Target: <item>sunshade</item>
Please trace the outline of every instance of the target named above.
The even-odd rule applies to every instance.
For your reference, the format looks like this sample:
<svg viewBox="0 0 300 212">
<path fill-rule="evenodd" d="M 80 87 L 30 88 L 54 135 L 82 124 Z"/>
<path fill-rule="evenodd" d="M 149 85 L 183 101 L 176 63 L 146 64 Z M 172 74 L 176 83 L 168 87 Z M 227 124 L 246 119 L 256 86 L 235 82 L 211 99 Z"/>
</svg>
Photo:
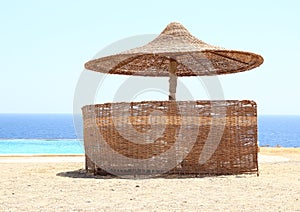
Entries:
<svg viewBox="0 0 300 212">
<path fill-rule="evenodd" d="M 91 70 L 104 73 L 113 74 L 148 76 L 170 76 L 170 94 L 175 100 L 176 84 L 176 78 L 179 76 L 206 76 L 241 72 L 255 68 L 263 63 L 263 59 L 260 55 L 249 52 L 234 50 L 228 50 L 224 48 L 211 45 L 204 42 L 191 35 L 189 31 L 179 23 L 173 22 L 166 27 L 158 37 L 144 46 L 132 49 L 113 55 L 95 59 L 90 61 L 85 64 L 85 68 Z"/>
<path fill-rule="evenodd" d="M 90 70 L 106 73 L 117 74 L 151 76 L 169 76 L 169 62 L 171 58 L 178 62 L 176 74 L 178 76 L 198 76 L 233 73 L 249 70 L 258 66 L 263 63 L 263 58 L 259 55 L 253 53 L 227 49 L 210 45 L 198 39 L 192 35 L 179 23 L 173 22 L 168 25 L 158 37 L 144 46 L 125 51 L 118 54 L 100 58 L 90 61 L 85 64 L 85 67 Z"/>
</svg>

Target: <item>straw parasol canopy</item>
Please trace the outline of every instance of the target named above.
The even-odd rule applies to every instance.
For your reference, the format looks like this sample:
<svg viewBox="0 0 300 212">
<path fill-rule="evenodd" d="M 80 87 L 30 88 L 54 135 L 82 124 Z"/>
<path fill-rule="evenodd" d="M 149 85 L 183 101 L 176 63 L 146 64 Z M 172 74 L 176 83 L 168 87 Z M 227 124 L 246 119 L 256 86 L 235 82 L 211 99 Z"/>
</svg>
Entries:
<svg viewBox="0 0 300 212">
<path fill-rule="evenodd" d="M 117 54 L 96 59 L 89 61 L 85 64 L 85 68 L 91 70 L 104 73 L 128 75 L 149 76 L 166 76 L 170 78 L 170 91 L 169 100 L 175 100 L 175 96 L 177 83 L 177 77 L 186 76 L 209 76 L 214 75 L 236 73 L 252 69 L 259 66 L 263 63 L 263 58 L 259 55 L 248 52 L 233 50 L 228 50 L 224 48 L 211 45 L 204 42 L 191 35 L 189 31 L 180 23 L 172 22 L 167 26 L 157 38 L 143 46 L 125 51 Z"/>
</svg>

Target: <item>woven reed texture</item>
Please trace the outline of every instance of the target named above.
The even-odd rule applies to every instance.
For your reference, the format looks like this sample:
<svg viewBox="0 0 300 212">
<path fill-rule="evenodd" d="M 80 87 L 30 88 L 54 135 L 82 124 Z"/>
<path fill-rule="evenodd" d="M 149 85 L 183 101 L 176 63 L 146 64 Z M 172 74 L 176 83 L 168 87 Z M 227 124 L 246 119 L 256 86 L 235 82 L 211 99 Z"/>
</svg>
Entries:
<svg viewBox="0 0 300 212">
<path fill-rule="evenodd" d="M 177 69 L 175 74 L 178 76 L 202 76 L 235 73 L 252 69 L 259 66 L 263 63 L 263 58 L 259 55 L 248 52 L 233 50 L 227 50 L 223 48 L 210 45 L 198 39 L 189 33 L 190 32 L 179 23 L 174 22 L 169 24 L 157 38 L 147 44 L 146 45 L 113 55 L 92 60 L 85 64 L 86 69 L 104 73 L 129 75 L 150 76 L 169 76 L 169 68 L 171 60 L 176 60 L 178 64 Z"/>
<path fill-rule="evenodd" d="M 250 173 L 258 173 L 258 166 L 257 155 L 258 151 L 257 140 L 257 107 L 255 102 L 246 100 L 241 101 L 233 100 L 226 100 L 222 101 L 153 101 L 122 103 L 111 103 L 91 105 L 87 105 L 82 108 L 84 124 L 84 137 L 86 157 L 86 169 L 97 174 L 105 174 L 108 172 L 133 175 L 143 173 L 150 173 L 158 170 L 152 170 L 158 168 L 157 164 L 143 168 L 135 169 L 133 164 L 129 163 L 125 164 L 121 164 L 118 158 L 106 151 L 105 146 L 107 144 L 117 153 L 129 158 L 141 160 L 159 156 L 165 160 L 161 160 L 162 166 L 170 160 L 177 160 L 180 155 L 186 152 L 186 155 L 180 163 L 165 174 L 186 175 L 216 175 Z M 211 156 L 205 163 L 200 164 L 199 159 L 203 152 L 215 148 L 208 140 L 209 133 L 215 134 L 215 129 L 220 128 L 220 125 L 224 127 L 220 138 L 220 142 Z M 163 158 L 163 153 L 169 150 L 175 143 L 179 137 L 185 142 L 189 142 L 195 137 L 195 142 L 190 149 L 183 147 L 177 148 L 174 155 Z M 131 141 L 137 138 L 139 133 L 144 135 L 144 144 Z M 221 113 L 216 112 L 218 108 L 225 108 L 225 113 L 223 117 Z M 183 135 L 179 129 L 183 127 L 187 130 Z M 101 167 L 109 167 L 105 172 Z M 99 160 L 100 155 L 105 159 Z M 148 133 L 151 129 L 151 135 Z M 156 138 L 154 142 L 152 138 Z"/>
</svg>

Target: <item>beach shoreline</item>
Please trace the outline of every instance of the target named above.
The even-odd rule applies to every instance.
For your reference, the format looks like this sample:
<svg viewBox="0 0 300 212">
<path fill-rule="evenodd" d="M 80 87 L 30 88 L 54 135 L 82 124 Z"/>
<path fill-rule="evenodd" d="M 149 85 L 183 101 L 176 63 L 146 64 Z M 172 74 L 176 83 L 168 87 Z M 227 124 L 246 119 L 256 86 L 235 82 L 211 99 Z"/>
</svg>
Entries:
<svg viewBox="0 0 300 212">
<path fill-rule="evenodd" d="M 69 159 L 69 162 L 72 162 L 72 158 L 74 158 L 74 162 L 78 162 L 80 160 L 84 161 L 84 159 L 85 155 L 83 154 L 0 154 L 0 163 L 2 163 L 6 161 L 9 162 L 16 162 L 25 163 L 31 159 L 30 161 L 36 162 L 40 162 L 49 161 L 57 162 L 61 159 L 63 163 L 65 159 Z M 290 160 L 300 155 L 300 146 L 299 148 L 295 147 L 259 147 L 258 157 L 261 158 L 265 158 L 260 162 L 274 162 L 271 158 L 274 158 L 276 163 L 276 161 L 280 161 L 280 157 L 282 159 L 285 157 L 284 161 Z"/>
<path fill-rule="evenodd" d="M 130 179 L 108 178 L 95 177 L 84 173 L 84 155 L 34 156 L 13 156 L 9 157 L 0 156 L 1 173 L 0 178 L 0 211 L 39 211 L 43 210 L 50 211 L 178 211 L 213 211 L 218 210 L 241 211 L 295 211 L 300 210 L 300 162 L 300 148 L 279 148 L 261 147 L 259 154 L 259 177 L 253 174 L 247 175 L 228 175 L 193 178 L 175 178 L 169 179 L 161 178 L 134 180 Z M 43 158 L 48 160 L 40 162 Z M 64 160 L 68 158 L 73 160 Z"/>
</svg>

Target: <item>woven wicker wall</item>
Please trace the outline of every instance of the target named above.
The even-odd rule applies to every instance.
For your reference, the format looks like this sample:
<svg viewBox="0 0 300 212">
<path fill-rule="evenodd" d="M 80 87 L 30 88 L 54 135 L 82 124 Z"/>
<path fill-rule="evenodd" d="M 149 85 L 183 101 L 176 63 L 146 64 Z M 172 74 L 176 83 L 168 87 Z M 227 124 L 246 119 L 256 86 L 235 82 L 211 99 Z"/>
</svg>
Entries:
<svg viewBox="0 0 300 212">
<path fill-rule="evenodd" d="M 124 103 L 112 103 L 89 105 L 82 108 L 84 123 L 84 140 L 86 156 L 86 169 L 95 173 L 101 174 L 106 173 L 101 168 L 105 167 L 105 171 L 121 174 L 129 174 L 150 173 L 159 167 L 163 167 L 170 160 L 178 161 L 179 156 L 185 153 L 184 159 L 174 168 L 165 174 L 195 175 L 210 174 L 216 175 L 225 174 L 256 173 L 258 171 L 257 154 L 258 150 L 257 141 L 257 112 L 256 103 L 252 101 L 241 101 L 225 100 L 223 101 L 155 101 Z M 161 157 L 160 164 L 149 165 L 135 170 L 134 163 L 121 163 L 120 159 L 106 151 L 106 143 L 114 152 L 133 159 L 145 160 L 155 157 Z M 172 148 L 179 137 L 182 142 L 192 143 L 191 149 L 183 145 L 175 147 L 175 155 L 161 156 L 165 152 Z M 213 152 L 210 158 L 203 163 L 199 163 L 200 156 L 208 152 Z M 212 137 L 220 140 L 217 147 L 214 146 L 216 142 L 208 142 L 209 132 Z M 139 138 L 143 140 L 142 144 L 138 143 Z M 185 130 L 181 130 L 182 126 Z"/>
</svg>

